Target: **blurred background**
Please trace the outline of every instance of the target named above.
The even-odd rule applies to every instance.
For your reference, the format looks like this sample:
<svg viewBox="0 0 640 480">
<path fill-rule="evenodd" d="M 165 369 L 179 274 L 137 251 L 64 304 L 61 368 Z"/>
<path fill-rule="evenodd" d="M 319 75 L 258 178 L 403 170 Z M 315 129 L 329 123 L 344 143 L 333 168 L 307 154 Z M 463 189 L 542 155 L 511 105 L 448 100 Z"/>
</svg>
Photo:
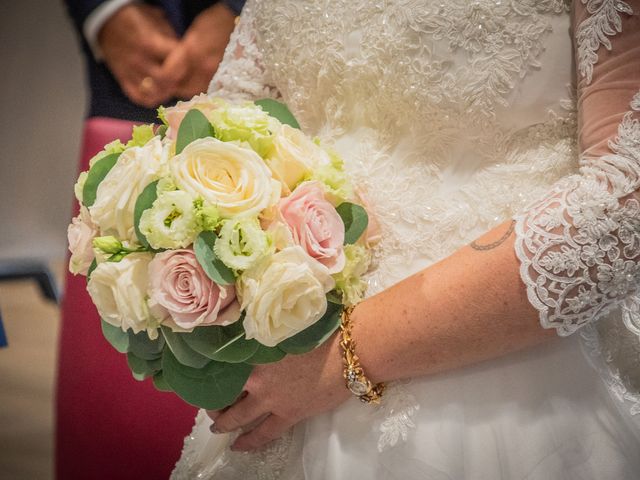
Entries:
<svg viewBox="0 0 640 480">
<path fill-rule="evenodd" d="M 6 266 L 17 260 L 40 261 L 51 268 L 61 288 L 66 252 L 66 228 L 70 219 L 82 123 L 86 100 L 82 61 L 78 42 L 62 1 L 22 0 L 18 2 L 3 1 L 0 10 L 0 146 L 0 264 Z M 53 391 L 60 311 L 54 302 L 46 300 L 34 280 L 0 280 L 0 309 L 9 347 L 0 348 L 0 479 L 52 479 L 53 439 Z"/>
</svg>

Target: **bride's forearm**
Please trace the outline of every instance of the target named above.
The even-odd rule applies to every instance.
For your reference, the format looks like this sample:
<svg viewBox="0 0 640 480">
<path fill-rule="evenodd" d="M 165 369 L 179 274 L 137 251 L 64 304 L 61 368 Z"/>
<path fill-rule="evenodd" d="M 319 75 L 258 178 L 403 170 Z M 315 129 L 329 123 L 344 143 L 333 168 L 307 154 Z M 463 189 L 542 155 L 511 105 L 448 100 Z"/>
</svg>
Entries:
<svg viewBox="0 0 640 480">
<path fill-rule="evenodd" d="M 538 322 L 538 314 L 527 299 L 525 287 L 519 276 L 519 262 L 514 253 L 514 233 L 505 238 L 510 226 L 509 221 L 494 229 L 479 239 L 474 247 L 466 246 L 449 257 L 361 303 L 353 312 L 354 327 L 353 336 L 357 343 L 357 352 L 368 376 L 374 381 L 388 381 L 433 373 L 475 363 L 536 344 L 556 336 L 555 332 L 543 329 Z M 476 245 L 491 246 L 486 249 L 478 249 Z"/>
</svg>

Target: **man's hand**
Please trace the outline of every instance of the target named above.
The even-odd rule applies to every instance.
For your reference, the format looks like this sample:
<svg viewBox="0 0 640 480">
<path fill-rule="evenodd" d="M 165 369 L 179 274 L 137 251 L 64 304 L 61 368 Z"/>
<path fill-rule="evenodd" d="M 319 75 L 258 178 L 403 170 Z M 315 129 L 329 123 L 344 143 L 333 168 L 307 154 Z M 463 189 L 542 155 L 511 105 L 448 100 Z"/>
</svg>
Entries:
<svg viewBox="0 0 640 480">
<path fill-rule="evenodd" d="M 224 52 L 235 25 L 235 16 L 229 8 L 220 2 L 201 12 L 195 19 L 179 44 L 173 50 L 163 65 L 161 75 L 173 89 L 175 96 L 182 99 L 189 99 L 195 95 L 206 91 L 210 81 L 223 57 Z"/>
<path fill-rule="evenodd" d="M 98 34 L 98 41 L 108 67 L 129 99 L 135 103 L 151 109 L 174 96 L 174 86 L 162 74 L 162 65 L 170 54 L 178 49 L 179 41 L 173 29 L 165 17 L 164 12 L 159 8 L 143 4 L 130 4 L 117 11 L 104 25 Z"/>
</svg>

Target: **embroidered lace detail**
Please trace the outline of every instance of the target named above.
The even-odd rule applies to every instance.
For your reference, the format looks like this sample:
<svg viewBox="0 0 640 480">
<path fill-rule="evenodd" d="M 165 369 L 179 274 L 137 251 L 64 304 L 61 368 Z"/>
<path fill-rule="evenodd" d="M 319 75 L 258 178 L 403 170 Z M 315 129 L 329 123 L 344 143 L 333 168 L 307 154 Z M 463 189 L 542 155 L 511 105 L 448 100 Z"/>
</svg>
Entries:
<svg viewBox="0 0 640 480">
<path fill-rule="evenodd" d="M 406 442 L 409 436 L 410 431 L 415 427 L 414 418 L 420 407 L 413 395 L 408 392 L 404 385 L 411 383 L 409 382 L 402 383 L 396 382 L 388 389 L 387 393 L 383 398 L 382 406 L 384 419 L 378 429 L 380 433 L 377 445 L 378 451 L 382 452 L 389 448 L 394 447 L 401 440 Z"/>
<path fill-rule="evenodd" d="M 256 44 L 253 8 L 248 4 L 243 10 L 240 20 L 231 36 L 222 61 L 209 86 L 208 93 L 217 96 L 224 97 L 232 101 L 253 100 L 264 98 L 279 98 L 279 94 L 270 80 L 262 62 L 262 55 Z"/>
<path fill-rule="evenodd" d="M 255 5 L 258 42 L 271 77 L 305 131 L 331 139 L 339 136 L 355 124 L 363 124 L 377 131 L 383 141 L 393 141 L 400 131 L 409 131 L 424 144 L 424 150 L 446 152 L 452 147 L 459 131 L 470 125 L 477 129 L 494 117 L 497 109 L 508 105 L 508 98 L 520 80 L 529 72 L 538 68 L 544 38 L 551 30 L 551 17 L 566 11 L 565 2 L 558 0 L 514 0 L 499 2 L 488 0 L 437 2 L 432 0 L 360 1 L 355 3 L 351 0 L 320 1 L 256 0 Z M 430 135 L 424 135 L 424 125 L 430 125 Z M 318 55 L 318 44 L 323 46 L 322 55 Z"/>
<path fill-rule="evenodd" d="M 588 84 L 592 81 L 593 67 L 598 62 L 598 56 L 597 52 L 602 44 L 608 51 L 612 48 L 609 36 L 613 36 L 622 31 L 622 23 L 620 13 L 633 14 L 632 6 L 621 0 L 581 0 L 590 15 L 579 26 L 576 33 L 576 39 L 578 47 L 578 62 L 581 75 L 586 78 Z"/>
<path fill-rule="evenodd" d="M 560 181 L 544 199 L 532 205 L 527 212 L 517 217 L 516 232 L 516 252 L 521 262 L 521 276 L 527 287 L 529 300 L 539 311 L 542 325 L 547 328 L 555 327 L 560 335 L 569 335 L 582 326 L 625 304 L 625 323 L 631 326 L 638 325 L 637 302 L 629 303 L 640 291 L 640 139 L 640 121 L 629 111 L 619 126 L 617 140 L 609 144 L 613 153 L 597 159 L 582 158 L 581 175 L 574 175 Z"/>
<path fill-rule="evenodd" d="M 290 468 L 300 462 L 291 456 L 298 451 L 293 448 L 294 431 L 290 430 L 282 437 L 257 452 L 232 452 L 228 447 L 238 435 L 227 435 L 226 441 L 222 441 L 220 436 L 209 433 L 210 420 L 202 409 L 198 414 L 192 433 L 185 440 L 181 458 L 171 476 L 171 480 L 207 480 L 211 479 L 222 480 L 277 480 L 281 478 L 285 470 L 289 470 L 289 475 L 293 474 L 293 478 L 298 478 Z M 212 448 L 208 445 L 207 438 L 211 439 Z"/>
</svg>

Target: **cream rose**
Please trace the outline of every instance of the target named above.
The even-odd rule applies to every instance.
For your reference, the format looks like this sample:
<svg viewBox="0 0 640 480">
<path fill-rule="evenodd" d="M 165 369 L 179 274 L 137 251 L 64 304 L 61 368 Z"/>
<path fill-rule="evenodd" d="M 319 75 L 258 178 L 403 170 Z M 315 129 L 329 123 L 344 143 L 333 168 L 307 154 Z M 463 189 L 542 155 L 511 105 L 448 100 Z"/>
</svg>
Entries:
<svg viewBox="0 0 640 480">
<path fill-rule="evenodd" d="M 147 305 L 148 267 L 153 255 L 146 253 L 137 253 L 128 255 L 118 262 L 101 262 L 92 273 L 88 282 L 87 289 L 102 319 L 108 323 L 125 331 L 129 329 L 136 333 L 146 330 L 154 332 L 158 325 L 158 321 L 151 315 Z"/>
<path fill-rule="evenodd" d="M 244 272 L 238 281 L 238 292 L 242 302 L 242 308 L 246 314 L 243 323 L 247 338 L 253 338 L 270 348 L 302 331 L 316 322 L 325 314 L 327 307 L 326 293 L 334 287 L 334 281 L 327 268 L 307 255 L 300 246 L 286 248 L 272 256 L 266 257 L 254 267 Z"/>
<path fill-rule="evenodd" d="M 299 130 L 284 124 L 275 136 L 273 142 L 273 150 L 267 161 L 274 177 L 282 183 L 285 194 L 289 193 L 309 174 L 315 169 L 321 166 L 330 164 L 331 160 L 328 154 Z"/>
<path fill-rule="evenodd" d="M 234 286 L 219 286 L 208 277 L 198 262 L 193 251 L 189 249 L 167 251 L 157 254 L 149 265 L 150 284 L 149 293 L 149 303 L 153 312 L 162 312 L 163 323 L 176 331 L 190 331 L 199 326 L 214 325 L 227 325 L 238 320 L 240 316 L 240 308 L 236 298 Z"/>
<path fill-rule="evenodd" d="M 85 276 L 95 256 L 92 243 L 98 232 L 96 227 L 93 223 L 86 207 L 81 206 L 80 211 L 78 216 L 72 219 L 72 223 L 68 227 L 67 233 L 69 248 L 71 255 L 69 263 L 69 271 L 75 275 L 80 274 Z"/>
<path fill-rule="evenodd" d="M 172 159 L 170 164 L 171 172 L 179 188 L 193 195 L 216 207 L 223 218 L 238 216 L 254 216 L 277 202 L 280 196 L 280 186 L 260 157 L 252 150 L 211 138 L 203 138 L 195 141 L 189 145 L 178 155 Z"/>
<path fill-rule="evenodd" d="M 138 243 L 134 227 L 134 206 L 139 195 L 146 186 L 161 177 L 168 157 L 168 147 L 164 146 L 158 136 L 142 147 L 136 147 L 130 148 L 123 152 L 114 166 L 100 184 L 97 190 L 96 202 L 89 208 L 94 221 L 99 227 L 102 235 L 112 235 L 121 240 L 134 244 Z"/>
</svg>

